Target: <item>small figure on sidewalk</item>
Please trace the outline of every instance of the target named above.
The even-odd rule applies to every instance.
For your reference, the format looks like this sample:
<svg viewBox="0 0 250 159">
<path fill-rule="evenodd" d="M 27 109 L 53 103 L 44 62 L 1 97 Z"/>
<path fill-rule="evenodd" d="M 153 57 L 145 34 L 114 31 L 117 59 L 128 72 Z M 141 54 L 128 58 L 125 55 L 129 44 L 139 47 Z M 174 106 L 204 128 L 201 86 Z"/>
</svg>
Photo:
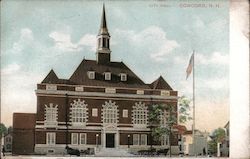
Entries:
<svg viewBox="0 0 250 159">
<path fill-rule="evenodd" d="M 2 151 L 4 157 L 5 155 L 5 148 L 3 146 Z"/>
<path fill-rule="evenodd" d="M 206 150 L 207 149 L 203 148 L 203 155 L 206 155 Z"/>
</svg>

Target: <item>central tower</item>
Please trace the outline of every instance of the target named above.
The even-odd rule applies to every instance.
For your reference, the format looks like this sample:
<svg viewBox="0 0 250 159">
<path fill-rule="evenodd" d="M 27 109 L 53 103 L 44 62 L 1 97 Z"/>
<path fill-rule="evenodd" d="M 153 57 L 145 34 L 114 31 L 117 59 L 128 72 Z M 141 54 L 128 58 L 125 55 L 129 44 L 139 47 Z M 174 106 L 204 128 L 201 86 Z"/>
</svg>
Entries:
<svg viewBox="0 0 250 159">
<path fill-rule="evenodd" d="M 97 37 L 98 43 L 96 55 L 98 65 L 99 64 L 108 64 L 110 61 L 110 52 L 111 54 L 110 45 L 110 36 L 108 30 L 106 21 L 105 8 L 104 3 L 103 5 L 103 9 L 101 21 L 100 29 Z"/>
</svg>

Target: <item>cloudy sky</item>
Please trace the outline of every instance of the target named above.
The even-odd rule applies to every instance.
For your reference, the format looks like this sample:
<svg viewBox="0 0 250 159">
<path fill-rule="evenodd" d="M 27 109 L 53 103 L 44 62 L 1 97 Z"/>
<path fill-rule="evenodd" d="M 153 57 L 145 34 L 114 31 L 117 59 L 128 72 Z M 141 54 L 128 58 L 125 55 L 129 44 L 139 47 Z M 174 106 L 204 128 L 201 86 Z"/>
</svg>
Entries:
<svg viewBox="0 0 250 159">
<path fill-rule="evenodd" d="M 170 85 L 182 95 L 192 98 L 192 76 L 186 81 L 186 70 L 191 54 L 195 49 L 196 113 L 196 127 L 201 130 L 210 130 L 224 126 L 229 119 L 229 88 L 228 84 L 229 70 L 229 23 L 228 2 L 223 1 L 191 1 L 187 2 L 167 1 L 105 1 L 106 9 L 107 23 L 111 38 L 112 61 L 124 61 L 145 83 L 150 83 L 161 75 L 165 78 Z M 84 57 L 88 59 L 95 59 L 96 37 L 100 24 L 103 1 L 66 1 L 39 1 L 12 0 L 2 1 L 1 16 L 1 107 L 2 121 L 7 125 L 12 125 L 12 112 L 36 112 L 36 98 L 35 94 L 36 84 L 41 82 L 52 68 L 60 78 L 69 78 Z"/>
</svg>

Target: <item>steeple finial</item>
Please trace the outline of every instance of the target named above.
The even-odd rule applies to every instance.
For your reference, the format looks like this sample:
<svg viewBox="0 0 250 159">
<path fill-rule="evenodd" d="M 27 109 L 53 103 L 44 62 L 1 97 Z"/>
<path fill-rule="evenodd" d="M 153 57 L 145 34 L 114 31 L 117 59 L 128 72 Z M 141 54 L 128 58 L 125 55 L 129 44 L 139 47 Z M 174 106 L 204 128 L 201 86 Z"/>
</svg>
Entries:
<svg viewBox="0 0 250 159">
<path fill-rule="evenodd" d="M 100 64 L 106 64 L 110 63 L 110 52 L 111 54 L 110 45 L 110 36 L 107 28 L 106 17 L 105 10 L 105 6 L 103 3 L 103 8 L 101 22 L 99 33 L 97 37 L 98 44 L 97 47 L 97 63 Z"/>
<path fill-rule="evenodd" d="M 105 5 L 103 2 L 103 9 L 101 23 L 99 34 L 100 35 L 101 34 L 105 34 L 109 35 L 106 21 Z"/>
</svg>

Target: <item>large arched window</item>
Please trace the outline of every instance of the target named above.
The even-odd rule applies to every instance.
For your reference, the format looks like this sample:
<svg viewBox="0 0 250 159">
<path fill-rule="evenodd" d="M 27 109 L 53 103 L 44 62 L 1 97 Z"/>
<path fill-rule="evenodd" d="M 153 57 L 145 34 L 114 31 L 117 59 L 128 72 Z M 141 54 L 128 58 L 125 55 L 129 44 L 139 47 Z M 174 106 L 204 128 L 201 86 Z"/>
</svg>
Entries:
<svg viewBox="0 0 250 159">
<path fill-rule="evenodd" d="M 147 125 L 147 112 L 148 114 L 147 106 L 145 106 L 145 103 L 139 102 L 140 103 L 135 103 L 135 105 L 133 107 L 133 112 L 132 110 L 133 116 L 132 114 L 133 118 L 133 121 L 134 127 L 146 127 Z"/>
<path fill-rule="evenodd" d="M 70 114 L 72 125 L 85 125 L 87 121 L 87 105 L 84 100 L 82 102 L 79 98 L 78 100 L 74 100 L 72 104 L 71 102 L 70 113 Z"/>
<path fill-rule="evenodd" d="M 169 112 L 165 111 L 167 110 L 162 110 L 160 116 L 160 121 L 161 127 L 167 127 L 168 125 Z"/>
<path fill-rule="evenodd" d="M 117 108 L 118 106 L 114 103 L 116 102 L 112 102 L 110 99 L 107 103 L 106 101 L 104 105 L 102 105 L 103 109 L 102 108 L 103 113 L 102 111 L 103 123 L 106 124 L 117 124 L 118 120 L 118 112 Z"/>
<path fill-rule="evenodd" d="M 53 106 L 53 103 L 49 103 L 49 105 L 45 105 L 45 126 L 48 127 L 53 127 L 57 126 L 58 110 L 58 105 Z"/>
</svg>

